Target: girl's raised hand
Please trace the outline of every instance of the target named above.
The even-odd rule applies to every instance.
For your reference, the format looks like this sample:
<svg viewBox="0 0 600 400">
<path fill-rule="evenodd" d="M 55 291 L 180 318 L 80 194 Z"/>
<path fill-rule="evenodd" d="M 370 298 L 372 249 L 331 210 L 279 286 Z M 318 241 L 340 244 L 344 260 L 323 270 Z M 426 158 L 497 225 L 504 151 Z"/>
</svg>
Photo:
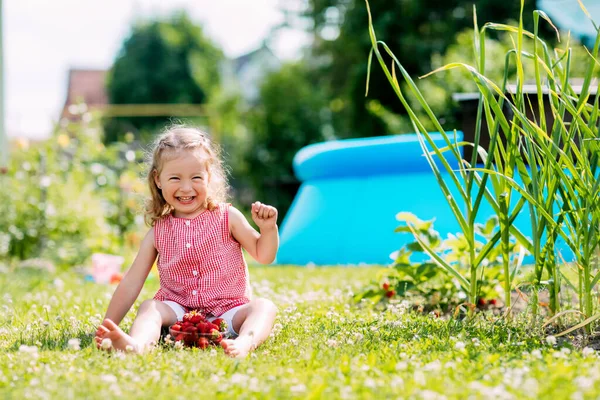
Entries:
<svg viewBox="0 0 600 400">
<path fill-rule="evenodd" d="M 261 230 L 266 229 L 270 229 L 276 227 L 277 221 L 278 212 L 276 208 L 259 202 L 252 203 L 252 218 L 255 223 Z"/>
</svg>

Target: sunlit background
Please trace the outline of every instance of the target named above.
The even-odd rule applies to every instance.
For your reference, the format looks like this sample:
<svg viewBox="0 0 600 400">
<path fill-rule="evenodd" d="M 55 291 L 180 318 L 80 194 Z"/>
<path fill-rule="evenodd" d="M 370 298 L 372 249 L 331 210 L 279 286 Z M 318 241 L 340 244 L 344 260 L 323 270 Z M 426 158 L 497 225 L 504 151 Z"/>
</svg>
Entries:
<svg viewBox="0 0 600 400">
<path fill-rule="evenodd" d="M 277 0 L 261 0 L 249 2 L 241 0 L 207 1 L 109 0 L 101 2 L 62 0 L 51 2 L 40 0 L 28 0 L 22 1 L 4 0 L 4 16 L 6 124 L 8 135 L 12 137 L 44 138 L 50 135 L 53 122 L 57 121 L 66 98 L 70 69 L 109 70 L 124 40 L 131 31 L 131 25 L 140 20 L 166 17 L 178 10 L 185 10 L 196 23 L 202 26 L 206 33 L 229 58 L 236 58 L 260 48 L 265 40 L 280 60 L 297 59 L 301 47 L 307 43 L 307 35 L 299 29 L 281 27 L 285 20 L 284 3 Z"/>
<path fill-rule="evenodd" d="M 169 122 L 186 122 L 206 130 L 221 147 L 230 173 L 232 203 L 244 211 L 256 199 L 278 207 L 283 220 L 300 185 L 291 165 L 294 155 L 306 145 L 337 139 L 370 137 L 414 132 L 414 128 L 380 68 L 374 63 L 366 95 L 370 44 L 367 13 L 364 0 L 159 1 L 155 0 L 109 0 L 102 2 L 22 0 L 2 2 L 5 133 L 2 170 L 5 190 L 0 195 L 0 253 L 10 260 L 46 257 L 66 266 L 87 261 L 93 252 L 120 254 L 135 248 L 143 229 L 144 153 L 154 136 Z M 371 2 L 373 24 L 379 38 L 387 43 L 424 93 L 431 107 L 448 129 L 462 130 L 467 140 L 473 133 L 475 86 L 467 72 L 456 70 L 421 80 L 417 78 L 451 61 L 473 62 L 473 4 L 476 8 L 479 27 L 488 21 L 514 23 L 520 12 L 519 1 L 385 1 Z M 532 29 L 531 11 L 541 6 L 560 28 L 562 41 L 573 42 L 573 76 L 582 76 L 583 64 L 576 61 L 588 56 L 580 43 L 589 44 L 595 30 L 576 0 L 525 1 L 525 28 Z M 504 71 L 504 55 L 514 44 L 509 34 L 491 33 L 486 74 L 500 80 Z M 543 23 L 540 35 L 559 44 L 552 25 Z M 597 1 L 588 1 L 588 11 L 596 16 L 600 7 Z"/>
</svg>

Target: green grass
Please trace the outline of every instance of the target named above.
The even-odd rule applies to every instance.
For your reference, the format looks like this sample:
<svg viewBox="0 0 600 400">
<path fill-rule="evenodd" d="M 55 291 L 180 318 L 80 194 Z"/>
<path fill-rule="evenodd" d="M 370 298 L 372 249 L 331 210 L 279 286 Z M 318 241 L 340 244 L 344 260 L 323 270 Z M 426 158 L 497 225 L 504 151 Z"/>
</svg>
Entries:
<svg viewBox="0 0 600 400">
<path fill-rule="evenodd" d="M 106 309 L 114 287 L 84 282 L 80 276 L 64 273 L 53 275 L 25 270 L 0 273 L 1 302 L 0 309 L 0 398 L 16 399 L 73 398 L 228 398 L 415 398 L 537 398 L 596 398 L 600 391 L 600 361 L 593 352 L 574 349 L 565 343 L 552 347 L 523 319 L 509 323 L 481 314 L 471 326 L 462 321 L 415 314 L 400 302 L 385 311 L 351 304 L 351 295 L 375 274 L 374 268 L 355 268 L 251 267 L 254 295 L 271 298 L 278 306 L 279 312 L 273 337 L 246 360 L 230 360 L 221 351 L 179 350 L 165 346 L 143 356 L 101 353 L 92 346 L 91 335 Z M 148 281 L 141 295 L 142 299 L 152 296 L 158 285 L 155 278 Z M 70 348 L 68 343 L 73 337 L 81 340 L 80 351 Z M 132 311 L 121 325 L 128 329 L 134 316 Z"/>
</svg>

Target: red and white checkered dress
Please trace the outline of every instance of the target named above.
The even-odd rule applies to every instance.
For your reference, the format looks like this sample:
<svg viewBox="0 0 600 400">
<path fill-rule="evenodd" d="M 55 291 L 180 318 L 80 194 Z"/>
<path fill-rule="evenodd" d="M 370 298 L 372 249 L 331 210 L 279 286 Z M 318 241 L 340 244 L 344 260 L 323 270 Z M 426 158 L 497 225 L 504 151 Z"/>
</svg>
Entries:
<svg viewBox="0 0 600 400">
<path fill-rule="evenodd" d="M 251 290 L 247 265 L 242 253 L 241 245 L 231 236 L 228 219 L 230 204 L 221 203 L 212 211 L 207 210 L 192 219 L 179 218 L 169 215 L 157 221 L 154 227 L 155 245 L 158 252 L 158 269 L 161 287 L 153 298 L 162 301 L 174 301 L 188 310 L 197 309 L 210 316 L 219 316 L 233 307 L 249 303 L 251 295 Z"/>
</svg>

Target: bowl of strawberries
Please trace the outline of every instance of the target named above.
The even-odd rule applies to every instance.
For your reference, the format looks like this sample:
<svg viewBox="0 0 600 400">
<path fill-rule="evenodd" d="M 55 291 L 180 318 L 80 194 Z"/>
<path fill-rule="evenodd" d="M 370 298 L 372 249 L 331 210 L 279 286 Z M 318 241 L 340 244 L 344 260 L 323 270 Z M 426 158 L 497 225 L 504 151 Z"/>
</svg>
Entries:
<svg viewBox="0 0 600 400">
<path fill-rule="evenodd" d="M 169 327 L 169 333 L 175 342 L 182 342 L 185 347 L 196 347 L 205 349 L 212 345 L 219 345 L 221 341 L 226 335 L 228 327 L 226 322 L 221 319 L 216 319 L 211 322 L 206 319 L 204 315 L 196 311 L 192 311 L 184 314 L 182 321 L 179 321 Z"/>
</svg>

